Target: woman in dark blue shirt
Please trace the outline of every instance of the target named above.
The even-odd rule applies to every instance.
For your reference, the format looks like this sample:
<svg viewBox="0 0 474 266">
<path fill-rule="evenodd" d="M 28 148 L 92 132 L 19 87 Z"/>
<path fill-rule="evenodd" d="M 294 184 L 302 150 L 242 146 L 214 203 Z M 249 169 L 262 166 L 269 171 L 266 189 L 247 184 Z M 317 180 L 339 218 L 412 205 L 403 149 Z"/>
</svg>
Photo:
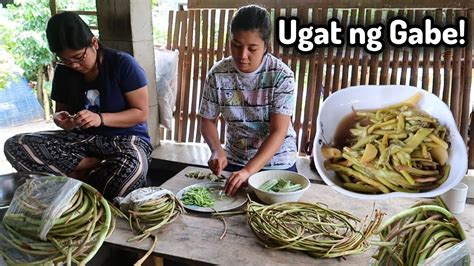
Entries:
<svg viewBox="0 0 474 266">
<path fill-rule="evenodd" d="M 22 134 L 12 137 L 5 143 L 5 154 L 10 163 L 19 171 L 38 171 L 70 176 L 91 184 L 109 199 L 127 194 L 131 191 L 144 185 L 148 166 L 148 162 L 152 149 L 147 131 L 148 101 L 147 81 L 144 71 L 138 64 L 133 57 L 125 53 L 104 47 L 92 33 L 89 27 L 75 12 L 65 12 L 54 16 L 49 20 L 46 32 L 50 49 L 59 58 L 53 81 L 52 99 L 56 101 L 56 111 L 53 122 L 64 130 Z"/>
</svg>

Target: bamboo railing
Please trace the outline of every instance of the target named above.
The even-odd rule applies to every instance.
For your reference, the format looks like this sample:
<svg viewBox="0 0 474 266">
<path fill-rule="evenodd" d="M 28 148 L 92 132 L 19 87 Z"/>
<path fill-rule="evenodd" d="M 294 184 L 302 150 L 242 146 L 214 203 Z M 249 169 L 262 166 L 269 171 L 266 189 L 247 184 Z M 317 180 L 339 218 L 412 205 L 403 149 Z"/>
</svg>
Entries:
<svg viewBox="0 0 474 266">
<path fill-rule="evenodd" d="M 316 131 L 316 120 L 321 103 L 332 93 L 349 86 L 369 84 L 396 84 L 420 87 L 433 93 L 441 98 L 450 108 L 463 138 L 468 146 L 473 147 L 473 140 L 468 144 L 469 139 L 474 140 L 470 112 L 470 96 L 472 85 L 472 40 L 468 40 L 468 47 L 394 47 L 387 44 L 383 52 L 378 54 L 369 54 L 359 47 L 318 47 L 315 52 L 307 55 L 300 54 L 293 49 L 280 47 L 275 40 L 272 49 L 274 55 L 282 59 L 294 72 L 297 86 L 296 95 L 296 107 L 293 119 L 293 124 L 298 135 L 299 152 L 304 153 L 307 147 L 311 147 Z M 228 47 L 228 26 L 235 10 L 236 1 L 197 1 L 189 0 L 190 9 L 185 11 L 170 11 L 169 18 L 167 49 L 179 51 L 178 94 L 174 116 L 175 122 L 173 129 L 162 131 L 161 138 L 180 142 L 203 142 L 199 132 L 197 113 L 207 71 L 216 62 L 230 54 Z M 469 22 L 474 21 L 474 4 L 468 1 L 423 3 L 430 8 L 419 9 L 420 2 L 414 3 L 406 1 L 391 1 L 392 5 L 378 3 L 379 6 L 370 6 L 368 1 L 361 1 L 351 4 L 347 1 L 318 1 L 317 5 L 313 1 L 299 0 L 283 5 L 289 1 L 266 0 L 268 9 L 274 17 L 291 15 L 299 17 L 302 23 L 326 24 L 329 18 L 338 18 L 344 28 L 346 25 L 384 23 L 393 16 L 405 16 L 411 24 L 420 22 L 424 16 L 432 15 L 437 25 L 452 24 L 458 16 L 467 17 Z M 224 142 L 224 124 L 220 119 L 218 126 L 221 141 Z M 470 148 L 470 168 L 474 168 L 474 151 Z"/>
</svg>

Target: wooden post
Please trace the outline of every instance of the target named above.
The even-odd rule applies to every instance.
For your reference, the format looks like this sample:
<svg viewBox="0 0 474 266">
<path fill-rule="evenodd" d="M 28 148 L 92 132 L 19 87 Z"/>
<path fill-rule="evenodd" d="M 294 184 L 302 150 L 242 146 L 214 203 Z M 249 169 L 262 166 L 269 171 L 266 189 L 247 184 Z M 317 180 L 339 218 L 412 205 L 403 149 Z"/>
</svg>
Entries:
<svg viewBox="0 0 474 266">
<path fill-rule="evenodd" d="M 37 77 L 37 83 L 36 85 L 38 98 L 39 98 L 44 110 L 44 117 L 47 122 L 51 119 L 51 109 L 49 96 L 46 89 L 45 88 L 45 73 L 43 67 L 42 67 L 38 70 Z"/>
<path fill-rule="evenodd" d="M 57 10 L 56 1 L 57 0 L 52 0 L 48 1 L 50 2 L 50 7 L 51 15 L 55 15 Z"/>
<path fill-rule="evenodd" d="M 44 111 L 45 119 L 46 121 L 50 121 L 51 119 L 50 103 L 48 94 L 43 85 L 41 89 L 41 90 L 43 94 L 43 101 Z M 44 82 L 41 83 L 44 84 Z"/>
<path fill-rule="evenodd" d="M 38 72 L 37 76 L 37 80 L 35 85 L 33 86 L 36 90 L 36 94 L 38 101 L 42 106 L 43 102 L 43 93 L 39 86 L 38 87 L 40 76 Z"/>
</svg>

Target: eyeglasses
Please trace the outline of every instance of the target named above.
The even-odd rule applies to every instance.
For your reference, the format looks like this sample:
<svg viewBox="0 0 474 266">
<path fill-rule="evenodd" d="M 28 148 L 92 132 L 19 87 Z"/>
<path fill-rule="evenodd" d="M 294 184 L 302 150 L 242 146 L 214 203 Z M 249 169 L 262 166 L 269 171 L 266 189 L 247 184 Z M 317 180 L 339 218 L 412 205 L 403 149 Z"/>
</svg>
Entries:
<svg viewBox="0 0 474 266">
<path fill-rule="evenodd" d="M 76 63 L 80 64 L 80 63 L 84 62 L 86 58 L 86 54 L 88 47 L 87 45 L 84 49 L 83 53 L 79 56 L 75 58 L 73 58 L 67 59 L 58 57 L 57 61 L 56 63 L 64 65 L 68 65 L 68 66 L 73 64 Z"/>
</svg>

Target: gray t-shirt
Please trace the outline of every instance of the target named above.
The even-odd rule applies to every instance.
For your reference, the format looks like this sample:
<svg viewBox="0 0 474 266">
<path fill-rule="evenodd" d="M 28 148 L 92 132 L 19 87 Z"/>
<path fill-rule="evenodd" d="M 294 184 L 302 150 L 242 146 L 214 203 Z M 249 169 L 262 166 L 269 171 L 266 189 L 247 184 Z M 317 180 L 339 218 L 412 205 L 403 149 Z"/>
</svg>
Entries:
<svg viewBox="0 0 474 266">
<path fill-rule="evenodd" d="M 258 149 L 270 132 L 270 121 L 271 113 L 283 114 L 289 116 L 293 115 L 295 101 L 294 92 L 295 86 L 294 75 L 290 68 L 271 54 L 266 54 L 257 70 L 252 73 L 243 73 L 236 67 L 232 58 L 228 57 L 216 63 L 209 72 L 207 78 L 200 107 L 199 115 L 208 119 L 215 119 L 221 113 L 226 123 L 226 138 L 225 149 L 227 153 L 229 162 L 238 165 L 246 165 L 250 159 L 254 157 Z M 263 168 L 270 169 L 285 169 L 291 167 L 296 161 L 297 152 L 296 143 L 296 134 L 291 123 L 290 124 L 284 142 L 268 164 Z"/>
</svg>

